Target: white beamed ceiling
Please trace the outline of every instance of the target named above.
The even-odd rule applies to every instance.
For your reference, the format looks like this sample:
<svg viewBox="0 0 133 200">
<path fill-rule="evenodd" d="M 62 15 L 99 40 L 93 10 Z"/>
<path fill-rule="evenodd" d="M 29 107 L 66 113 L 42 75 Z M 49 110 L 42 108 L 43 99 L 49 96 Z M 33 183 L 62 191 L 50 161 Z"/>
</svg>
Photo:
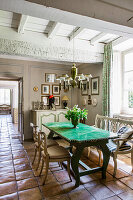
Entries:
<svg viewBox="0 0 133 200">
<path fill-rule="evenodd" d="M 56 55 L 56 62 L 58 56 L 60 61 L 74 62 L 72 61 L 78 62 L 80 59 L 80 63 L 87 62 L 102 62 L 103 60 L 103 52 L 104 44 L 117 39 L 119 35 L 112 34 L 106 33 L 108 34 L 103 35 L 103 37 L 99 37 L 95 44 L 91 44 L 91 40 L 96 37 L 101 33 L 100 31 L 84 28 L 77 34 L 75 34 L 74 39 L 73 38 L 70 42 L 70 36 L 72 36 L 73 32 L 79 29 L 81 27 L 78 27 L 71 25 L 60 23 L 59 22 L 58 27 L 54 33 L 54 38 L 52 35 L 52 38 L 48 37 L 49 32 L 51 31 L 53 26 L 55 22 L 44 19 L 28 16 L 24 24 L 25 25 L 21 24 L 23 27 L 23 31 L 19 34 L 18 27 L 20 26 L 21 20 L 22 15 L 16 13 L 0 10 L 0 39 L 5 39 L 24 42 L 29 42 L 34 45 L 35 44 L 41 47 L 43 45 L 47 47 L 48 49 L 50 45 L 51 50 L 50 51 L 56 47 L 59 48 L 63 48 L 62 53 L 60 53 L 60 55 Z M 83 57 L 78 58 L 79 51 L 75 56 L 71 56 L 70 60 L 69 58 L 63 60 L 63 56 L 60 56 L 62 55 L 68 51 L 70 55 L 70 49 L 72 52 L 73 46 L 74 45 L 75 52 L 79 50 L 83 52 L 81 52 L 82 55 L 84 50 L 86 56 L 90 54 L 90 60 Z M 49 54 L 49 60 L 54 58 L 52 58 Z M 74 57 L 76 58 L 77 57 L 77 60 L 74 60 Z"/>
</svg>

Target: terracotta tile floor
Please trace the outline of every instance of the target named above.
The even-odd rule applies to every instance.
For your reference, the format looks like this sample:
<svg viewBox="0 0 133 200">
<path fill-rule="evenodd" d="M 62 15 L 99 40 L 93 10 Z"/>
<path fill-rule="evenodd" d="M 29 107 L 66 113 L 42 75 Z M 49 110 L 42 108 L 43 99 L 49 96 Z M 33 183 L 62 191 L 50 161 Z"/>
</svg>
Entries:
<svg viewBox="0 0 133 200">
<path fill-rule="evenodd" d="M 131 166 L 130 155 L 123 155 L 118 157 L 118 170 L 115 179 L 112 175 L 113 171 L 113 162 L 111 157 L 107 171 L 107 176 L 106 180 L 102 180 L 100 172 L 87 176 L 81 177 L 81 185 L 77 188 L 75 188 L 75 181 L 72 175 L 72 183 L 70 181 L 64 165 L 62 170 L 57 163 L 51 164 L 46 183 L 45 185 L 42 185 L 42 180 L 46 171 L 44 167 L 41 177 L 38 176 L 39 170 L 35 172 L 35 167 L 37 162 L 32 166 L 31 162 L 32 162 L 34 154 L 34 142 L 26 142 L 22 145 L 20 141 L 20 136 L 15 126 L 11 122 L 10 116 L 1 115 L 0 118 L 0 200 L 43 200 L 41 199 L 50 200 L 105 200 L 118 200 L 122 199 L 127 200 L 133 200 L 133 176 Z M 98 163 L 98 155 L 95 149 L 92 149 L 89 159 L 82 155 L 82 160 L 91 167 L 96 167 Z M 62 145 L 66 145 L 62 139 L 57 141 Z M 82 167 L 80 167 L 80 171 L 83 171 Z"/>
</svg>

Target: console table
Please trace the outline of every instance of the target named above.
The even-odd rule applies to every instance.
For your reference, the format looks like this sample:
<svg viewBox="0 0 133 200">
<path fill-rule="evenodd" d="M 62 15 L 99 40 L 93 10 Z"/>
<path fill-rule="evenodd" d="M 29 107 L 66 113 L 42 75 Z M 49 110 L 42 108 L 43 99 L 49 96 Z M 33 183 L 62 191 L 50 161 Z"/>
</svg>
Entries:
<svg viewBox="0 0 133 200">
<path fill-rule="evenodd" d="M 41 125 L 48 122 L 68 122 L 68 121 L 65 117 L 65 115 L 67 111 L 66 109 L 58 109 L 54 111 L 52 110 L 32 110 L 31 112 L 32 116 L 32 120 L 33 124 L 37 125 L 41 131 L 43 131 L 47 134 L 49 134 L 48 128 L 47 130 L 44 126 Z"/>
</svg>

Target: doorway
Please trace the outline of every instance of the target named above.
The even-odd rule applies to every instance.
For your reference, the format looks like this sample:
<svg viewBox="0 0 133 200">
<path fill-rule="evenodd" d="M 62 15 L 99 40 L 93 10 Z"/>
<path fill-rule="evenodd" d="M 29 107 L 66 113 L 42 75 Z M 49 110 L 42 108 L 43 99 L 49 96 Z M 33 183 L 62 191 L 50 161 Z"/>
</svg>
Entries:
<svg viewBox="0 0 133 200">
<path fill-rule="evenodd" d="M 21 143 L 23 143 L 24 137 L 24 127 L 23 125 L 24 121 L 23 102 L 23 80 L 22 78 L 12 79 L 8 78 L 6 79 L 0 78 L 0 117 L 8 117 L 9 120 L 10 118 L 10 123 L 13 123 L 14 128 L 17 130 L 20 136 L 19 138 L 20 138 Z"/>
</svg>

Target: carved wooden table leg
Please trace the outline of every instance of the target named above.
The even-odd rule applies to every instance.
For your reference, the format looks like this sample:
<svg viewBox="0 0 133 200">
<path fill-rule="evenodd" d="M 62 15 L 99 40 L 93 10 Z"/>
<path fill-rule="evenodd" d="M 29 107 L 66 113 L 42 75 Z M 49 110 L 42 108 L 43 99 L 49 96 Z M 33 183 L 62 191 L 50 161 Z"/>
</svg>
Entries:
<svg viewBox="0 0 133 200">
<path fill-rule="evenodd" d="M 108 142 L 102 142 L 101 145 L 100 144 L 103 154 L 103 164 L 102 169 L 103 167 L 102 172 L 102 178 L 105 179 L 106 177 L 106 172 L 110 157 L 111 152 L 109 150 L 106 144 Z"/>
<path fill-rule="evenodd" d="M 84 148 L 80 145 L 76 147 L 76 150 L 72 156 L 71 160 L 72 170 L 73 170 L 76 182 L 75 185 L 77 188 L 80 184 L 80 180 L 79 167 L 78 169 L 79 162 L 83 149 Z"/>
</svg>

